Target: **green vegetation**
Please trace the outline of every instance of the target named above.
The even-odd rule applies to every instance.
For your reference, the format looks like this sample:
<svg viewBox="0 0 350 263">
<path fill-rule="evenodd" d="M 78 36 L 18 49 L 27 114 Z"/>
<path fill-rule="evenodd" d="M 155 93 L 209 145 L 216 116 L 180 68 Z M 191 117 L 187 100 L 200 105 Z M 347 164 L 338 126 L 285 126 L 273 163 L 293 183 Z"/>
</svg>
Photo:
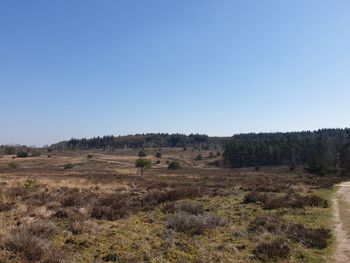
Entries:
<svg viewBox="0 0 350 263">
<path fill-rule="evenodd" d="M 25 158 L 29 156 L 28 152 L 20 151 L 22 152 L 18 152 L 17 155 L 18 158 Z"/>
<path fill-rule="evenodd" d="M 343 169 L 345 174 L 350 174 L 350 131 L 348 131 L 348 137 L 345 145 L 341 153 L 340 160 L 340 165 L 342 169 Z"/>
<path fill-rule="evenodd" d="M 30 155 L 30 157 L 36 157 L 41 156 L 41 153 L 38 151 L 32 151 Z"/>
<path fill-rule="evenodd" d="M 168 168 L 168 169 L 172 170 L 176 170 L 181 168 L 181 167 L 180 163 L 176 161 L 173 161 L 169 163 Z"/>
<path fill-rule="evenodd" d="M 74 166 L 74 164 L 70 163 L 66 163 L 68 164 L 65 164 L 63 169 L 65 170 L 70 169 L 72 169 Z"/>
<path fill-rule="evenodd" d="M 200 161 L 203 160 L 203 156 L 200 154 L 198 154 L 195 159 L 196 161 Z"/>
<path fill-rule="evenodd" d="M 331 174 L 335 174 L 339 171 L 334 167 L 331 167 L 328 163 L 324 162 L 313 162 L 306 166 L 305 165 L 305 170 L 310 173 L 317 175 L 323 176 Z"/>
<path fill-rule="evenodd" d="M 138 156 L 141 158 L 148 156 L 147 155 L 146 151 L 143 149 L 139 151 Z"/>
<path fill-rule="evenodd" d="M 336 129 L 325 129 L 312 132 L 300 132 L 278 133 L 245 134 L 233 136 L 230 142 L 225 145 L 225 151 L 223 155 L 225 164 L 232 168 L 277 165 L 303 165 L 315 163 L 327 163 L 331 167 L 335 167 L 338 161 L 338 153 L 340 153 L 345 143 L 346 130 Z"/>
<path fill-rule="evenodd" d="M 150 168 L 152 167 L 152 163 L 151 160 L 142 158 L 138 158 L 140 159 L 136 160 L 136 167 L 141 168 L 141 174 L 142 176 L 145 170 Z"/>
<path fill-rule="evenodd" d="M 19 163 L 15 162 L 10 162 L 8 165 L 10 168 L 15 169 L 19 167 Z"/>
</svg>

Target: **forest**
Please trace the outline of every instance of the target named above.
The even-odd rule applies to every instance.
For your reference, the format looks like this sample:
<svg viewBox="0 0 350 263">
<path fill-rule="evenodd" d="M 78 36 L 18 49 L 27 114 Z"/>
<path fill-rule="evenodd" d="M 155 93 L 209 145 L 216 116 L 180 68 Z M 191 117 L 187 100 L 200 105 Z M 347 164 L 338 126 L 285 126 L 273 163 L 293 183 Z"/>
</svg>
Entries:
<svg viewBox="0 0 350 263">
<path fill-rule="evenodd" d="M 338 164 L 343 152 L 344 146 L 347 142 L 347 134 L 348 130 L 344 129 L 321 129 L 323 130 L 299 132 L 276 133 L 244 134 L 233 136 L 229 142 L 225 144 L 224 156 L 224 163 L 228 166 L 234 168 L 254 166 L 275 165 L 289 165 L 292 167 L 296 165 L 312 165 L 319 164 L 326 165 L 330 167 L 334 167 Z"/>
</svg>

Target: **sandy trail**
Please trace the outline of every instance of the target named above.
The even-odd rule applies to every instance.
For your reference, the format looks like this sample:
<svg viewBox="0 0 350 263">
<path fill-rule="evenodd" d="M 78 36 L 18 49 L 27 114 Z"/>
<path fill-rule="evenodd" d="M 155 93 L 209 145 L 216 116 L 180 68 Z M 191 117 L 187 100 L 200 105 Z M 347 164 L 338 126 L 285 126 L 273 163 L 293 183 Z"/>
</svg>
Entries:
<svg viewBox="0 0 350 263">
<path fill-rule="evenodd" d="M 334 225 L 334 231 L 336 238 L 336 246 L 333 258 L 331 262 L 340 263 L 350 263 L 350 235 L 349 222 L 350 218 L 346 215 L 350 215 L 350 211 L 344 215 L 342 209 L 350 210 L 350 182 L 340 183 L 338 190 L 334 196 L 332 202 L 333 215 Z"/>
</svg>

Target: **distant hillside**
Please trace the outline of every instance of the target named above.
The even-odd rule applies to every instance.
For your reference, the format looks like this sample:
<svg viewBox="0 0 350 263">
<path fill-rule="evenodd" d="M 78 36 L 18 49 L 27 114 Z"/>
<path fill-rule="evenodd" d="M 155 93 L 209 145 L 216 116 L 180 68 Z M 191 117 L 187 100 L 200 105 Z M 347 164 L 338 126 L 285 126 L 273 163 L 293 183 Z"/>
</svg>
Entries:
<svg viewBox="0 0 350 263">
<path fill-rule="evenodd" d="M 73 138 L 67 141 L 63 141 L 50 146 L 50 150 L 62 150 L 69 149 L 67 150 L 98 149 L 111 150 L 115 149 L 132 148 L 164 147 L 181 147 L 206 148 L 216 148 L 224 144 L 229 141 L 229 137 L 210 137 L 206 135 L 196 134 L 185 135 L 181 134 L 175 134 L 159 133 L 157 134 L 139 134 L 123 136 L 110 136 L 96 137 L 88 139 L 84 138 L 78 139 Z"/>
</svg>

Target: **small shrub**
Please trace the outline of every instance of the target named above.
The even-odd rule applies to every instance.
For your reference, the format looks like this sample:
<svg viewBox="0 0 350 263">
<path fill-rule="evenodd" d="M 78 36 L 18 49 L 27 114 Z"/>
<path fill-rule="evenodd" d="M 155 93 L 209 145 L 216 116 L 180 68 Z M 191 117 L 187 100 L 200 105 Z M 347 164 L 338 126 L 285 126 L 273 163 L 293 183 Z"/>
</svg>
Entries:
<svg viewBox="0 0 350 263">
<path fill-rule="evenodd" d="M 37 151 L 33 151 L 30 155 L 30 157 L 37 157 L 41 156 L 41 153 Z"/>
<path fill-rule="evenodd" d="M 48 236 L 52 234 L 52 226 L 45 223 L 33 223 L 29 225 L 25 225 L 12 229 L 7 236 L 4 241 L 4 247 L 8 250 L 18 254 L 27 261 L 31 262 L 35 262 L 40 260 L 49 252 L 50 248 L 50 243 L 44 237 Z"/>
<path fill-rule="evenodd" d="M 89 159 L 90 159 L 94 156 L 92 154 L 88 154 L 87 157 Z"/>
<path fill-rule="evenodd" d="M 141 158 L 148 156 L 147 155 L 146 151 L 143 149 L 139 151 L 138 156 Z"/>
<path fill-rule="evenodd" d="M 114 253 L 110 253 L 108 254 L 101 257 L 103 258 L 100 258 L 104 261 L 102 262 L 118 262 L 118 256 Z"/>
<path fill-rule="evenodd" d="M 64 170 L 71 169 L 75 166 L 71 163 L 68 163 L 64 165 Z"/>
<path fill-rule="evenodd" d="M 202 214 L 204 213 L 204 209 L 202 205 L 198 203 L 183 203 L 185 204 L 181 204 L 177 206 L 176 207 L 176 211 L 179 212 L 184 212 L 193 215 L 197 215 Z"/>
<path fill-rule="evenodd" d="M 300 198 L 305 206 L 316 207 L 321 207 L 325 208 L 329 206 L 329 205 L 328 201 L 316 195 L 308 195 L 306 196 L 300 197 Z"/>
<path fill-rule="evenodd" d="M 14 162 L 10 162 L 8 165 L 10 168 L 15 169 L 19 167 L 19 163 Z"/>
<path fill-rule="evenodd" d="M 162 161 L 158 160 L 154 163 L 156 164 L 160 164 L 161 162 Z"/>
<path fill-rule="evenodd" d="M 39 187 L 39 183 L 34 179 L 27 179 L 24 183 L 24 185 L 25 189 L 30 190 L 37 190 Z"/>
<path fill-rule="evenodd" d="M 186 187 L 179 187 L 179 188 L 164 192 L 158 191 L 156 191 L 152 192 L 145 197 L 141 200 L 141 203 L 145 210 L 146 210 L 155 206 L 156 205 L 167 202 L 171 202 L 179 200 L 188 198 L 192 198 L 202 196 L 205 192 L 202 188 L 198 187 L 190 186 Z"/>
<path fill-rule="evenodd" d="M 29 156 L 28 152 L 22 151 L 21 151 L 17 153 L 17 157 L 20 158 L 25 158 Z"/>
<path fill-rule="evenodd" d="M 216 157 L 213 152 L 210 152 L 208 156 L 208 158 L 215 158 Z"/>
<path fill-rule="evenodd" d="M 301 195 L 293 194 L 295 195 L 291 194 L 289 195 L 277 196 L 267 197 L 264 202 L 264 208 L 267 209 L 291 208 L 302 208 L 306 206 L 315 207 L 328 207 L 328 201 L 322 198 L 315 195 L 299 196 Z"/>
<path fill-rule="evenodd" d="M 221 226 L 227 225 L 227 221 L 224 219 L 216 216 L 210 215 L 194 215 L 184 212 L 178 212 L 170 217 L 167 224 L 168 228 L 172 229 L 176 231 L 185 233 L 193 235 L 198 235 L 204 233 L 205 229 L 210 229 Z"/>
<path fill-rule="evenodd" d="M 61 202 L 61 204 L 63 207 L 67 207 L 76 206 L 79 202 L 79 201 L 76 195 L 72 194 L 70 194 L 65 197 L 64 198 Z"/>
<path fill-rule="evenodd" d="M 68 213 L 64 210 L 58 210 L 54 215 L 53 213 L 53 217 L 60 218 L 68 218 Z"/>
<path fill-rule="evenodd" d="M 309 173 L 321 176 L 324 176 L 330 174 L 334 174 L 338 172 L 337 169 L 331 167 L 328 163 L 324 162 L 313 162 L 308 165 L 304 167 L 305 171 Z"/>
<path fill-rule="evenodd" d="M 76 219 L 69 222 L 68 230 L 72 232 L 72 234 L 77 235 L 77 234 L 81 234 L 85 231 L 86 227 L 85 226 L 85 222 L 81 220 L 77 219 Z"/>
<path fill-rule="evenodd" d="M 162 156 L 163 155 L 159 152 L 157 152 L 155 156 L 157 157 L 155 158 L 161 158 Z"/>
<path fill-rule="evenodd" d="M 55 247 L 52 247 L 45 255 L 42 261 L 39 262 L 42 263 L 62 263 L 73 262 L 69 260 L 66 260 L 67 256 L 65 252 Z"/>
<path fill-rule="evenodd" d="M 0 212 L 6 212 L 11 210 L 15 207 L 15 203 L 11 202 L 0 202 Z"/>
<path fill-rule="evenodd" d="M 290 196 L 284 195 L 282 196 L 267 196 L 264 201 L 264 209 L 269 209 L 269 210 L 273 209 L 286 208 L 292 208 L 293 204 L 289 197 Z"/>
<path fill-rule="evenodd" d="M 327 242 L 331 235 L 330 236 L 330 231 L 323 228 L 319 228 L 315 229 L 307 228 L 300 224 L 292 224 L 288 229 L 288 237 L 297 242 L 299 242 L 308 247 L 312 248 L 323 249 L 327 247 L 328 243 L 329 242 Z"/>
<path fill-rule="evenodd" d="M 200 154 L 198 154 L 195 159 L 196 161 L 200 161 L 203 160 L 203 156 Z"/>
<path fill-rule="evenodd" d="M 279 238 L 272 241 L 264 241 L 256 246 L 253 251 L 254 255 L 259 259 L 263 261 L 275 262 L 276 261 L 280 258 L 285 258 L 289 256 L 290 250 L 288 244 L 284 239 L 280 238 Z"/>
<path fill-rule="evenodd" d="M 59 231 L 55 224 L 50 221 L 42 220 L 39 221 L 35 221 L 29 224 L 30 225 L 23 226 L 25 230 L 32 234 L 33 235 L 43 238 L 50 238 Z"/>
<path fill-rule="evenodd" d="M 251 192 L 245 195 L 244 200 L 243 202 L 247 204 L 247 203 L 264 202 L 265 202 L 266 198 L 266 194 L 263 194 L 258 192 L 252 191 L 254 192 Z"/>
<path fill-rule="evenodd" d="M 180 163 L 176 161 L 173 161 L 169 163 L 168 168 L 168 169 L 172 170 L 176 170 L 181 168 L 181 167 Z"/>
<path fill-rule="evenodd" d="M 216 160 L 211 162 L 210 161 L 209 165 L 212 165 L 216 167 L 221 167 L 222 165 L 222 161 L 220 160 Z"/>
<path fill-rule="evenodd" d="M 281 217 L 275 214 L 272 214 L 268 215 L 260 215 L 258 216 L 249 224 L 248 229 L 250 232 L 254 232 L 258 234 L 260 234 L 266 232 L 266 231 L 274 234 L 278 234 L 283 233 L 286 227 L 285 223 Z"/>
<path fill-rule="evenodd" d="M 116 195 L 112 195 L 104 197 L 97 202 L 94 205 L 91 212 L 91 218 L 110 220 L 116 220 L 121 218 L 128 214 L 131 210 L 130 206 L 127 202 L 125 197 Z"/>
</svg>

